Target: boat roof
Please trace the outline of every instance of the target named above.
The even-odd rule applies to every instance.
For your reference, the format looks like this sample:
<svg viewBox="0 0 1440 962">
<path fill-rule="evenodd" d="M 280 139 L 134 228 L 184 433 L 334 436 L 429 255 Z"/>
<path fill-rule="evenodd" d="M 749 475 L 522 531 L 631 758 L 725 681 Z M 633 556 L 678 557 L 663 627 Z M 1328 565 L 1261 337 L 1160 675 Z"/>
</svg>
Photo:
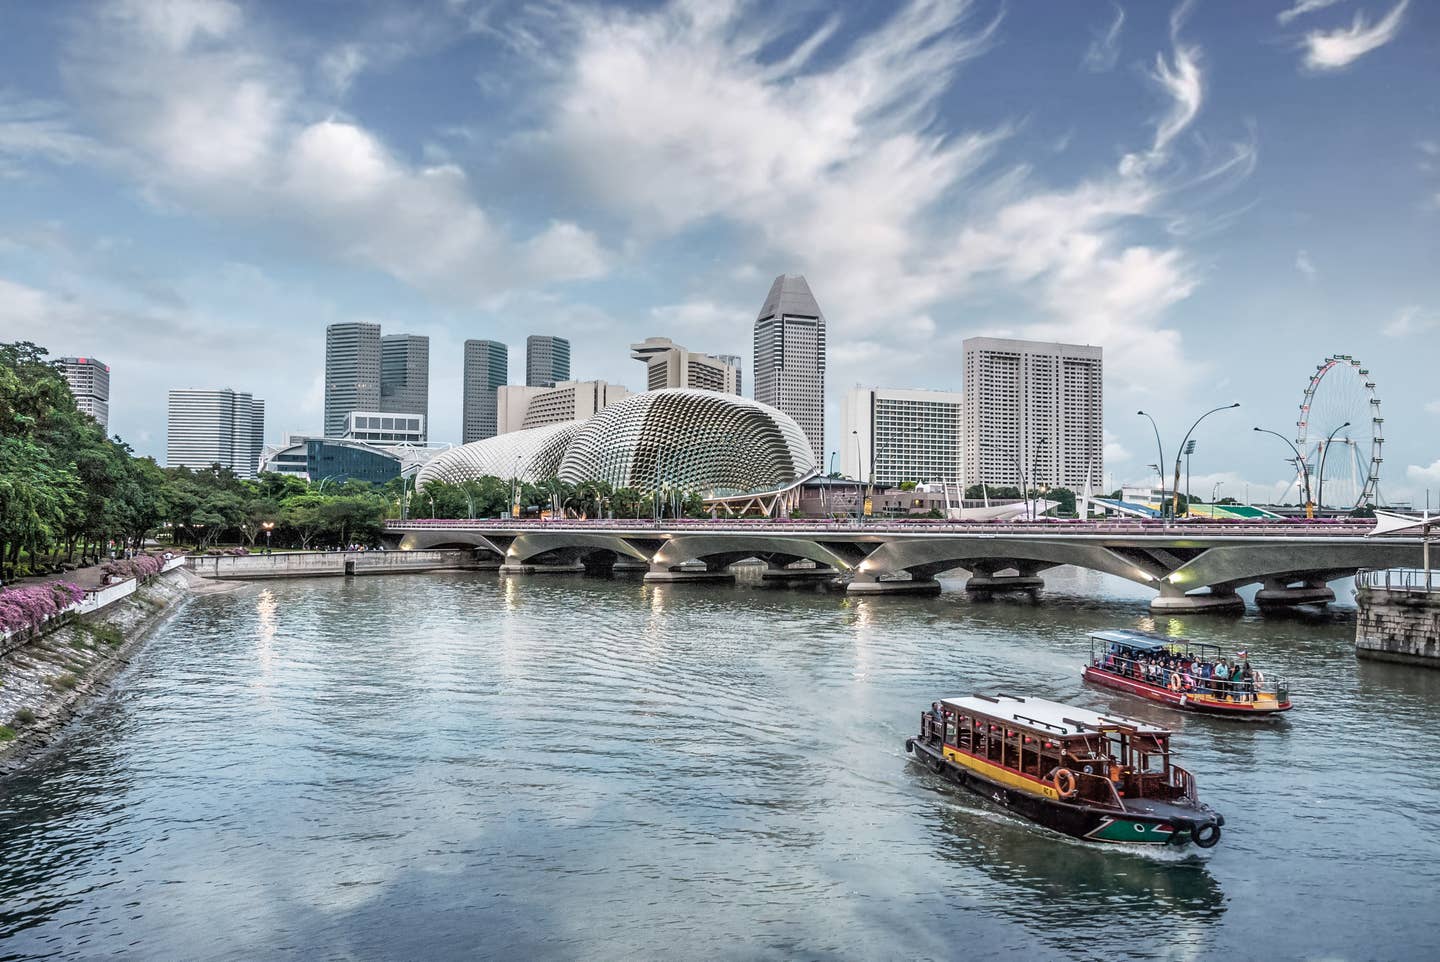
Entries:
<svg viewBox="0 0 1440 962">
<path fill-rule="evenodd" d="M 1125 716 L 1113 714 L 1101 714 L 1091 710 L 1036 697 L 1023 697 L 999 694 L 991 696 L 978 694 L 971 696 L 960 696 L 942 699 L 942 703 L 955 709 L 984 715 L 1034 729 L 1048 730 L 1063 735 L 1078 735 L 1101 729 L 1113 729 L 1120 726 L 1146 734 L 1168 735 L 1170 730 Z"/>
<path fill-rule="evenodd" d="M 1099 631 L 1091 632 L 1090 637 L 1099 640 L 1122 644 L 1134 649 L 1143 650 L 1156 650 L 1176 645 L 1186 645 L 1190 643 L 1185 639 L 1170 638 L 1130 629 L 1107 629 Z"/>
</svg>

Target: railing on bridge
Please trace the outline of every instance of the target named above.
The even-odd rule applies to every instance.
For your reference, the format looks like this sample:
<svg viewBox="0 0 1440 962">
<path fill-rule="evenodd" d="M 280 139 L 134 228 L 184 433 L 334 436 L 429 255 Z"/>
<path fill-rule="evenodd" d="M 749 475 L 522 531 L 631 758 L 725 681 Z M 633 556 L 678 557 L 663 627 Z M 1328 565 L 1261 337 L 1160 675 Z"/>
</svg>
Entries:
<svg viewBox="0 0 1440 962">
<path fill-rule="evenodd" d="M 1363 569 L 1356 574 L 1357 587 L 1421 593 L 1440 592 L 1440 571 L 1433 569 L 1405 568 L 1392 569 Z"/>
</svg>

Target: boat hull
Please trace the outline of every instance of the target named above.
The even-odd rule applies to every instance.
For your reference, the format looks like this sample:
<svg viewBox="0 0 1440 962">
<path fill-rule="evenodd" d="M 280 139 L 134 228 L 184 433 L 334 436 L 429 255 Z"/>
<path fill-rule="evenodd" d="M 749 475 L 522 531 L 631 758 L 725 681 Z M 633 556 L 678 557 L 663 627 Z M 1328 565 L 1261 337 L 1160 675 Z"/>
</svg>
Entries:
<svg viewBox="0 0 1440 962">
<path fill-rule="evenodd" d="M 1082 673 L 1085 681 L 1190 712 L 1240 718 L 1258 718 L 1271 717 L 1291 709 L 1292 702 L 1271 700 L 1254 702 L 1232 701 L 1174 691 L 1168 688 L 1087 666 Z"/>
<path fill-rule="evenodd" d="M 1158 845 L 1183 845 L 1191 843 L 1193 826 L 1208 823 L 1223 825 L 1223 818 L 1206 811 L 1197 811 L 1191 821 L 1097 807 L 1044 797 L 1005 785 L 975 770 L 945 758 L 941 746 L 910 738 L 906 744 L 916 760 L 938 775 L 1046 828 L 1082 840 L 1111 843 Z"/>
</svg>

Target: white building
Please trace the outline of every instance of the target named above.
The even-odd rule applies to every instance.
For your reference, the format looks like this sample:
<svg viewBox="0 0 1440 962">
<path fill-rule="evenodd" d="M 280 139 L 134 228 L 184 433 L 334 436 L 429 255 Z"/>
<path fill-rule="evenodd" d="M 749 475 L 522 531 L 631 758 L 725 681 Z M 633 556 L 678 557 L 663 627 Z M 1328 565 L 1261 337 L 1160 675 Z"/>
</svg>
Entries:
<svg viewBox="0 0 1440 962">
<path fill-rule="evenodd" d="M 215 465 L 232 470 L 237 477 L 255 478 L 264 445 L 264 401 L 253 398 L 251 394 L 227 389 L 216 390 L 182 389 L 169 391 L 168 399 L 166 466 L 205 469 Z"/>
<path fill-rule="evenodd" d="M 720 357 L 690 351 L 666 337 L 652 337 L 631 346 L 631 357 L 645 364 L 647 369 L 647 390 L 658 390 L 670 388 L 690 388 L 739 395 L 739 369 Z"/>
<path fill-rule="evenodd" d="M 1059 486 L 1080 492 L 1090 478 L 1098 485 L 1103 475 L 1103 368 L 1101 347 L 979 337 L 963 341 L 965 417 L 963 426 L 965 485 L 981 484 L 1036 487 Z"/>
<path fill-rule="evenodd" d="M 95 419 L 108 434 L 108 409 L 110 378 L 110 367 L 94 357 L 64 357 L 59 360 L 58 364 L 69 385 L 79 410 Z"/>
<path fill-rule="evenodd" d="M 753 364 L 754 400 L 778 409 L 791 417 L 805 432 L 814 452 L 824 452 L 824 419 L 826 348 L 825 320 L 804 276 L 788 274 L 775 279 L 755 322 Z"/>
<path fill-rule="evenodd" d="M 551 387 L 510 385 L 500 386 L 497 391 L 497 429 L 499 434 L 588 418 L 631 394 L 625 387 L 598 380 L 594 381 L 563 381 Z"/>
<path fill-rule="evenodd" d="M 840 464 L 842 474 L 857 480 L 891 486 L 906 481 L 959 483 L 963 477 L 963 394 L 953 392 L 857 387 L 846 393 L 841 405 Z"/>
<path fill-rule="evenodd" d="M 397 414 L 381 411 L 351 411 L 347 417 L 344 430 L 340 437 L 344 439 L 389 444 L 404 443 L 426 444 L 426 417 L 416 414 Z"/>
</svg>

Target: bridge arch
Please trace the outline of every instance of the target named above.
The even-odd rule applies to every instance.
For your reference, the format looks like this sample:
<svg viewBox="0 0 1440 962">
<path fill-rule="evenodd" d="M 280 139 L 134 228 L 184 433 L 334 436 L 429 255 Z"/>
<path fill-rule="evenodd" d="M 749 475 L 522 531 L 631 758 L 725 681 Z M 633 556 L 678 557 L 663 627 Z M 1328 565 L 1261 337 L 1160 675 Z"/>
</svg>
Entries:
<svg viewBox="0 0 1440 962">
<path fill-rule="evenodd" d="M 1155 576 L 1127 558 L 1101 545 L 1085 542 L 1059 542 L 1034 539 L 997 537 L 991 540 L 928 538 L 902 539 L 885 543 L 861 563 L 859 570 L 870 577 L 905 571 L 917 578 L 929 579 L 940 573 L 957 568 L 989 567 L 998 570 L 1016 565 L 1040 568 L 1069 565 L 1095 570 L 1148 586 L 1157 587 Z"/>
<path fill-rule="evenodd" d="M 727 534 L 723 535 L 677 535 L 669 538 L 650 560 L 653 567 L 672 568 L 689 561 L 705 561 L 709 567 L 718 568 L 752 557 L 776 563 L 789 563 L 805 559 L 843 571 L 851 568 L 851 563 L 838 553 L 810 539 L 790 537 L 771 537 Z"/>
</svg>

